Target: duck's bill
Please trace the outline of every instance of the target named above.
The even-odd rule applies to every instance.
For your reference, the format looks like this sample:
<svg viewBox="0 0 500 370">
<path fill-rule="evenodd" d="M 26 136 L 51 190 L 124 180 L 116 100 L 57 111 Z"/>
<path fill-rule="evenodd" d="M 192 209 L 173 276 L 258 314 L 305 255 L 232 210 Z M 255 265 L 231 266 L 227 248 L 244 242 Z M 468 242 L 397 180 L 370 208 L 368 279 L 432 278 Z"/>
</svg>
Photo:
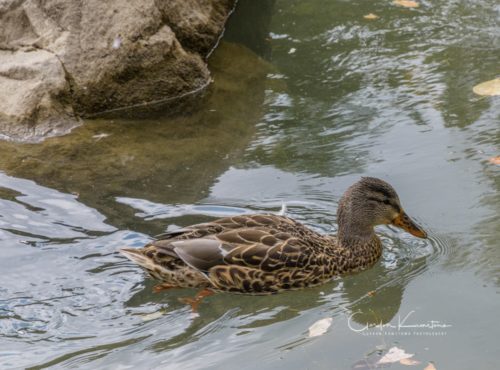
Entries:
<svg viewBox="0 0 500 370">
<path fill-rule="evenodd" d="M 401 212 L 392 222 L 392 224 L 399 227 L 413 235 L 420 238 L 427 238 L 427 233 L 417 224 L 404 212 Z"/>
</svg>

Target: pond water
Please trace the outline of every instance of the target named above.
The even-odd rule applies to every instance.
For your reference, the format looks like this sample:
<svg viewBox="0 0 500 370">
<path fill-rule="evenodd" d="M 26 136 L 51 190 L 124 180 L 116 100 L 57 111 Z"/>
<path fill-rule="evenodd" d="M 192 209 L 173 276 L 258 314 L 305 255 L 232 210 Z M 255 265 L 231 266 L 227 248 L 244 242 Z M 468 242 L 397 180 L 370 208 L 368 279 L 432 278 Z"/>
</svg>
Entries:
<svg viewBox="0 0 500 370">
<path fill-rule="evenodd" d="M 474 85 L 498 77 L 500 54 L 500 7 L 497 1 L 422 1 L 415 10 L 394 5 L 391 1 L 277 1 L 241 1 L 220 45 L 210 58 L 214 81 L 197 108 L 173 117 L 164 112 L 145 118 L 89 120 L 70 134 L 35 144 L 0 143 L 0 369 L 66 369 L 369 369 L 394 345 L 412 354 L 421 364 L 410 367 L 395 363 L 390 368 L 425 368 L 431 361 L 437 369 L 492 369 L 498 367 L 498 325 L 500 274 L 500 167 L 487 160 L 500 154 L 500 97 L 480 97 L 471 92 Z M 396 187 L 406 211 L 423 225 L 431 237 L 421 241 L 399 230 L 379 227 L 385 246 L 382 259 L 368 271 L 335 279 L 321 287 L 263 297 L 219 294 L 206 298 L 195 315 L 177 299 L 197 293 L 193 290 L 176 290 L 158 294 L 151 292 L 154 282 L 116 251 L 121 247 L 139 247 L 165 229 L 246 212 L 277 212 L 285 202 L 289 215 L 324 233 L 335 232 L 335 210 L 344 190 L 363 175 L 381 177 Z M 308 328 L 318 320 L 332 317 L 332 324 L 322 336 L 309 338 Z M 363 19 L 368 12 L 378 14 L 378 20 Z"/>
</svg>

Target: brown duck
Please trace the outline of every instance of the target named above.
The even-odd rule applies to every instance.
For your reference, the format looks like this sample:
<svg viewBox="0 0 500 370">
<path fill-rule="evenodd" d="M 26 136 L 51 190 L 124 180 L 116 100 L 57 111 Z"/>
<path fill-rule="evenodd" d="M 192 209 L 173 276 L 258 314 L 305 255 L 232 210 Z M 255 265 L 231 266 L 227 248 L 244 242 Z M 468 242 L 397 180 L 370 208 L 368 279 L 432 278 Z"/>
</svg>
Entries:
<svg viewBox="0 0 500 370">
<path fill-rule="evenodd" d="M 347 189 L 340 201 L 337 214 L 338 232 L 337 236 L 320 234 L 285 216 L 270 214 L 258 214 L 229 217 L 191 226 L 163 234 L 160 238 L 139 249 L 121 249 L 124 255 L 147 270 L 152 277 L 162 282 L 160 288 L 187 287 L 208 288 L 212 290 L 254 294 L 266 294 L 318 285 L 327 281 L 336 275 L 361 270 L 371 266 L 381 257 L 382 243 L 374 231 L 374 226 L 384 224 L 395 225 L 420 238 L 426 238 L 426 232 L 408 217 L 402 208 L 397 193 L 388 183 L 376 178 L 365 177 Z"/>
</svg>

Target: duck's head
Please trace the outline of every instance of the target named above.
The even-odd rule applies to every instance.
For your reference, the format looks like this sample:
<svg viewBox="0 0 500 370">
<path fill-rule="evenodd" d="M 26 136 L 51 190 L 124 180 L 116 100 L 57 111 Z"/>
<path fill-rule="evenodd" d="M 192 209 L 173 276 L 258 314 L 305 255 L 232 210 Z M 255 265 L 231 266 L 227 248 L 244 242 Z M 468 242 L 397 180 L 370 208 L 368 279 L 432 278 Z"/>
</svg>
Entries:
<svg viewBox="0 0 500 370">
<path fill-rule="evenodd" d="M 375 225 L 391 224 L 399 227 L 415 236 L 422 238 L 427 238 L 426 232 L 418 225 L 404 212 L 397 194 L 393 187 L 386 182 L 376 178 L 368 177 L 364 177 L 347 189 L 340 201 L 337 215 L 339 227 L 339 236 L 344 238 L 359 237 L 371 237 L 373 234 L 373 229 Z"/>
</svg>

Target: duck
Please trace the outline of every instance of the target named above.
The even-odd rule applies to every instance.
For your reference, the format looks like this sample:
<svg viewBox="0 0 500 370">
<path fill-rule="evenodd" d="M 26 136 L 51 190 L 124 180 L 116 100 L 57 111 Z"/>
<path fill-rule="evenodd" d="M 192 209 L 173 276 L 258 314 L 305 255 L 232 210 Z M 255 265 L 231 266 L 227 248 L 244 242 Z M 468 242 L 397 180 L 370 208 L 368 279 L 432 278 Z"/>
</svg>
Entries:
<svg viewBox="0 0 500 370">
<path fill-rule="evenodd" d="M 338 204 L 337 215 L 338 230 L 336 235 L 324 235 L 285 215 L 273 214 L 249 214 L 227 217 L 166 232 L 141 248 L 124 248 L 120 250 L 123 255 L 146 270 L 151 277 L 159 281 L 156 291 L 174 288 L 202 288 L 202 293 L 189 303 L 195 303 L 211 292 L 230 292 L 257 295 L 270 294 L 320 285 L 339 275 L 361 271 L 374 265 L 381 258 L 383 245 L 374 228 L 378 225 L 394 225 L 419 238 L 427 238 L 426 232 L 406 214 L 394 188 L 383 180 L 372 177 L 363 177 L 345 191 Z"/>
</svg>

